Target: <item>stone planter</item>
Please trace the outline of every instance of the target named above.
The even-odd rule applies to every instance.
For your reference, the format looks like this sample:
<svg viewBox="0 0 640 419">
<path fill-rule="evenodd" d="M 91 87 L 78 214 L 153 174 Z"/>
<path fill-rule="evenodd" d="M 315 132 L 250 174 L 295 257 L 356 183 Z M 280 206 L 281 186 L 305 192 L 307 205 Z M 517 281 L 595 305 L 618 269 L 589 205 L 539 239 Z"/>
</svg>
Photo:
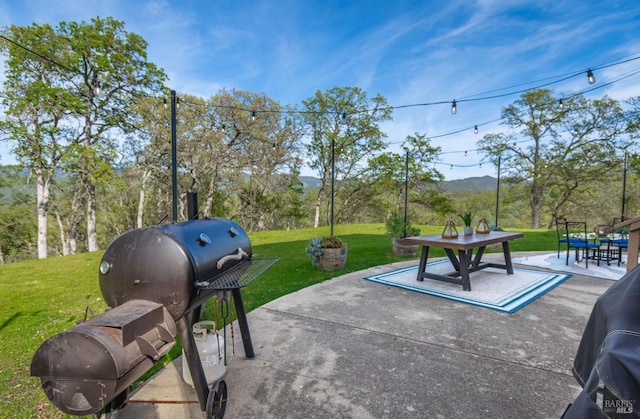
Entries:
<svg viewBox="0 0 640 419">
<path fill-rule="evenodd" d="M 415 256 L 417 253 L 418 245 L 409 244 L 405 244 L 402 239 L 392 238 L 392 244 L 393 254 L 396 256 Z"/>
<path fill-rule="evenodd" d="M 341 269 L 345 267 L 347 259 L 347 247 L 346 245 L 341 248 L 322 248 L 322 255 L 318 259 L 318 265 L 317 265 L 319 269 L 328 270 L 326 271 Z"/>
</svg>

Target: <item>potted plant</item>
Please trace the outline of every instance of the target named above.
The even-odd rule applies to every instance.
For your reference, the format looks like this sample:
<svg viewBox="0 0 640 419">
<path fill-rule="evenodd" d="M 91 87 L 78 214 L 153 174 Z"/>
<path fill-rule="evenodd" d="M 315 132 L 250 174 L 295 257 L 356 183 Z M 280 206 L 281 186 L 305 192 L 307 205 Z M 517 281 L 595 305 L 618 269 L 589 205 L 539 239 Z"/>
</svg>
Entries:
<svg viewBox="0 0 640 419">
<path fill-rule="evenodd" d="M 464 228 L 463 233 L 465 235 L 472 235 L 473 233 L 473 229 L 471 225 L 473 218 L 473 214 L 469 211 L 468 211 L 458 215 L 463 220 L 464 224 Z"/>
<path fill-rule="evenodd" d="M 393 254 L 397 256 L 411 256 L 416 254 L 418 245 L 406 244 L 402 242 L 402 238 L 409 236 L 416 236 L 420 234 L 420 230 L 412 226 L 410 219 L 406 221 L 395 212 L 388 217 L 385 223 L 387 234 L 391 237 Z"/>
<path fill-rule="evenodd" d="M 311 260 L 312 265 L 324 270 L 332 270 L 344 268 L 346 264 L 347 254 L 347 246 L 342 240 L 335 236 L 325 236 L 321 237 L 312 238 L 309 242 L 305 250 Z"/>
</svg>

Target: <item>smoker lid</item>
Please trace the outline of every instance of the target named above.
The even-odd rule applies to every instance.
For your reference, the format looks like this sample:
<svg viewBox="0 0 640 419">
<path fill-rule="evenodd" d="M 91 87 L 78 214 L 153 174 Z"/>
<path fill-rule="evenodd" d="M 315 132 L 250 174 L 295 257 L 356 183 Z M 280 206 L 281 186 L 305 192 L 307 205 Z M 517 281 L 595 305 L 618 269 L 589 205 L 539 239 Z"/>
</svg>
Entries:
<svg viewBox="0 0 640 419">
<path fill-rule="evenodd" d="M 230 220 L 219 218 L 186 221 L 182 223 L 148 227 L 128 231 L 117 238 L 107 247 L 100 266 L 100 288 L 107 304 L 114 307 L 132 299 L 145 299 L 163 304 L 176 320 L 189 310 L 200 295 L 196 283 L 210 282 L 230 271 L 241 273 L 246 269 L 252 257 L 251 245 L 248 237 L 242 228 Z"/>
</svg>

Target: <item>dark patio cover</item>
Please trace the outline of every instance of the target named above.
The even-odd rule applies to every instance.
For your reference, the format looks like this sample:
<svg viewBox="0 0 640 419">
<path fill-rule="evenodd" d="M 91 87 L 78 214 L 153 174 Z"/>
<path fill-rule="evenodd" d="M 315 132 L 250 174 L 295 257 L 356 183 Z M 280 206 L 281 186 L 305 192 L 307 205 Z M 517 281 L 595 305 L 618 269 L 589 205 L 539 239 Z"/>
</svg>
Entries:
<svg viewBox="0 0 640 419">
<path fill-rule="evenodd" d="M 597 299 L 582 337 L 574 363 L 573 374 L 583 389 L 572 405 L 566 411 L 563 418 L 623 418 L 640 417 L 640 265 L 615 283 Z"/>
</svg>

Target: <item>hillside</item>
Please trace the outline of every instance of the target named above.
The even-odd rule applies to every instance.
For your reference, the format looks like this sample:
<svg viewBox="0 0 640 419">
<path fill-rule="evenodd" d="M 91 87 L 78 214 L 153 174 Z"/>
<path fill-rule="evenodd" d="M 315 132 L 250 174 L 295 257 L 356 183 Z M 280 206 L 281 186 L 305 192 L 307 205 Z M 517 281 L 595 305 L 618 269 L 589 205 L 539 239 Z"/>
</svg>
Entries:
<svg viewBox="0 0 640 419">
<path fill-rule="evenodd" d="M 482 177 L 473 177 L 462 179 L 441 182 L 439 185 L 444 191 L 451 192 L 473 192 L 489 190 L 495 190 L 497 178 L 489 176 L 484 176 Z M 320 179 L 310 176 L 301 176 L 300 179 L 303 182 L 305 190 L 312 188 L 316 188 L 320 187 Z"/>
<path fill-rule="evenodd" d="M 491 190 L 496 190 L 497 180 L 495 177 L 487 176 L 481 177 L 472 177 L 458 180 L 444 181 L 440 183 L 440 187 L 447 192 L 473 192 Z"/>
</svg>

